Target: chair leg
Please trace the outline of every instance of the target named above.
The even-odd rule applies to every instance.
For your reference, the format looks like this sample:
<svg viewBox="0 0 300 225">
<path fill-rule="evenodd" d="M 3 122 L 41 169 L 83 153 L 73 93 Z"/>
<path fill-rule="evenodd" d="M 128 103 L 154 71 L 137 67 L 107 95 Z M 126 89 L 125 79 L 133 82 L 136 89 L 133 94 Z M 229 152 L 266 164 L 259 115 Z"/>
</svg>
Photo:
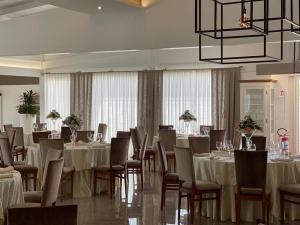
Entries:
<svg viewBox="0 0 300 225">
<path fill-rule="evenodd" d="M 194 194 L 191 194 L 190 197 L 190 219 L 192 225 L 194 221 Z"/>
<path fill-rule="evenodd" d="M 28 191 L 28 175 L 27 174 L 24 176 L 25 180 L 25 190 Z"/>
<path fill-rule="evenodd" d="M 174 156 L 174 173 L 176 173 L 176 158 Z"/>
<path fill-rule="evenodd" d="M 33 180 L 34 186 L 34 191 L 36 191 L 37 175 L 38 174 L 34 174 Z"/>
<path fill-rule="evenodd" d="M 60 183 L 61 189 L 61 194 L 63 197 L 64 193 L 64 186 L 63 188 L 64 184 L 64 179 L 65 179 L 64 175 L 62 175 L 61 180 L 61 185 Z"/>
<path fill-rule="evenodd" d="M 285 206 L 284 197 L 285 197 L 283 192 L 280 192 L 280 220 L 281 224 L 284 224 L 284 218 L 285 210 Z"/>
<path fill-rule="evenodd" d="M 235 197 L 235 202 L 236 216 L 236 224 L 239 225 L 240 223 L 240 200 L 236 195 Z"/>
<path fill-rule="evenodd" d="M 154 172 L 156 172 L 156 162 L 155 155 L 153 155 L 153 162 Z"/>
<path fill-rule="evenodd" d="M 141 178 L 141 182 L 142 190 L 144 190 L 144 186 L 143 182 L 144 184 L 143 171 L 143 167 L 141 167 L 140 170 Z"/>
<path fill-rule="evenodd" d="M 266 219 L 265 218 L 266 212 L 267 211 L 265 211 L 267 206 L 265 198 L 264 198 L 262 202 L 262 221 L 265 225 Z"/>
<path fill-rule="evenodd" d="M 151 160 L 149 155 L 148 164 L 148 168 L 150 174 L 151 171 Z"/>
<path fill-rule="evenodd" d="M 267 203 L 267 216 L 266 221 L 267 219 L 267 225 L 269 225 L 269 218 L 271 207 L 270 201 L 268 198 Z"/>
<path fill-rule="evenodd" d="M 178 224 L 180 224 L 180 217 L 181 203 L 181 199 L 182 197 L 181 192 L 179 189 L 178 202 Z"/>
<path fill-rule="evenodd" d="M 96 195 L 97 191 L 97 173 L 98 172 L 94 171 L 93 178 L 94 191 L 94 195 Z"/>
<path fill-rule="evenodd" d="M 74 173 L 72 173 L 71 176 L 71 195 L 73 198 L 73 191 L 74 177 Z"/>
<path fill-rule="evenodd" d="M 200 194 L 199 199 L 199 215 L 201 218 L 202 214 L 202 194 Z"/>
<path fill-rule="evenodd" d="M 165 183 L 163 180 L 162 184 L 161 195 L 161 210 L 162 210 L 165 204 L 165 190 L 166 192 L 165 187 Z"/>
<path fill-rule="evenodd" d="M 221 218 L 221 195 L 220 191 L 216 193 L 216 199 L 217 203 L 216 201 L 217 211 L 217 220 L 219 220 L 220 222 Z"/>
</svg>

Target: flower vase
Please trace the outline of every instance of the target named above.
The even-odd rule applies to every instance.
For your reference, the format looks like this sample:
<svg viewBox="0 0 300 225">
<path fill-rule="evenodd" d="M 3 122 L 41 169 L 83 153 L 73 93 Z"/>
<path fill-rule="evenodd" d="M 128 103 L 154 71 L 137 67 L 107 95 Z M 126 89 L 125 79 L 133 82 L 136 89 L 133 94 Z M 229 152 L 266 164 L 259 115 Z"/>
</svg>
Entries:
<svg viewBox="0 0 300 225">
<path fill-rule="evenodd" d="M 76 130 L 76 128 L 70 127 L 71 133 L 70 140 L 71 138 L 71 144 L 74 146 L 76 142 L 77 135 Z"/>
<path fill-rule="evenodd" d="M 246 146 L 247 150 L 250 150 L 252 142 L 251 143 L 251 138 L 255 131 L 256 130 L 252 130 L 250 131 L 244 132 L 244 134 L 246 141 Z"/>
<path fill-rule="evenodd" d="M 52 133 L 56 133 L 56 126 L 57 120 L 55 119 L 53 119 L 51 120 L 52 124 Z"/>
<path fill-rule="evenodd" d="M 186 135 L 189 135 L 190 133 L 190 121 L 185 121 L 185 131 Z"/>
</svg>

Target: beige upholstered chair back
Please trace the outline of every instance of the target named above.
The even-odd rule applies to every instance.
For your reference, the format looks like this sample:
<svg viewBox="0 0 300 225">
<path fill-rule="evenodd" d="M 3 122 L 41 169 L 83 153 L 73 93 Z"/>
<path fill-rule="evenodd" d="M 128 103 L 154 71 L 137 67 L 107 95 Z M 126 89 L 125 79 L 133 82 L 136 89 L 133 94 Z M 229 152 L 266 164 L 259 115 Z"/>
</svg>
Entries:
<svg viewBox="0 0 300 225">
<path fill-rule="evenodd" d="M 77 221 L 78 205 L 60 205 L 62 206 L 40 207 L 23 207 L 9 208 L 7 211 L 7 225 L 77 225 Z"/>
<path fill-rule="evenodd" d="M 15 135 L 16 137 L 16 131 L 13 127 L 9 125 L 8 127 L 8 124 L 6 128 L 5 128 L 7 136 L 9 141 L 10 147 L 12 149 L 14 145 Z"/>
<path fill-rule="evenodd" d="M 71 129 L 69 127 L 63 126 L 61 128 L 61 137 L 64 141 L 65 143 L 69 143 L 71 142 L 71 138 L 70 137 L 72 133 L 71 134 Z"/>
<path fill-rule="evenodd" d="M 140 160 L 143 160 L 145 157 L 146 150 L 148 142 L 148 135 L 146 134 L 143 141 L 139 157 Z"/>
<path fill-rule="evenodd" d="M 159 130 L 159 140 L 162 146 L 164 146 L 164 147 L 167 152 L 172 151 L 174 151 L 173 147 L 176 145 L 176 130 Z"/>
<path fill-rule="evenodd" d="M 189 182 L 194 183 L 195 181 L 194 169 L 193 160 L 192 150 L 190 148 L 186 148 L 180 147 L 175 146 L 174 148 L 176 161 L 176 170 L 179 176 L 179 180 L 183 182 Z"/>
<path fill-rule="evenodd" d="M 98 133 L 102 133 L 102 137 L 104 141 L 106 139 L 107 131 L 107 124 L 101 123 L 99 123 L 98 128 Z"/>
<path fill-rule="evenodd" d="M 241 149 L 242 133 L 240 131 L 236 129 L 234 132 L 233 141 L 233 145 L 234 149 L 239 150 L 237 149 Z"/>
<path fill-rule="evenodd" d="M 42 207 L 55 205 L 57 199 L 62 172 L 64 163 L 64 159 L 60 159 L 58 160 L 54 160 L 49 162 L 46 176 L 45 183 L 42 195 L 41 204 Z"/>
<path fill-rule="evenodd" d="M 119 138 L 130 138 L 131 134 L 131 132 L 129 131 L 117 131 L 117 133 L 116 137 Z"/>
<path fill-rule="evenodd" d="M 160 144 L 160 141 L 157 142 L 159 154 L 160 160 L 162 167 L 162 171 L 165 173 L 169 172 L 168 171 L 168 166 L 166 154 L 164 147 Z"/>
<path fill-rule="evenodd" d="M 221 141 L 223 142 L 225 140 L 225 136 L 226 132 L 225 130 L 210 130 L 210 149 L 211 151 L 216 149 L 216 142 Z"/>
<path fill-rule="evenodd" d="M 48 149 L 51 149 L 60 150 L 62 153 L 64 149 L 64 143 L 63 139 L 42 139 L 44 138 L 40 139 L 40 147 L 42 163 L 42 166 L 44 169 L 47 155 Z"/>
<path fill-rule="evenodd" d="M 47 171 L 48 166 L 50 161 L 57 160 L 61 158 L 62 158 L 62 152 L 61 150 L 57 150 L 49 148 L 47 152 L 45 163 L 43 175 L 41 187 L 42 187 L 42 190 L 45 184 L 45 182 Z"/>
<path fill-rule="evenodd" d="M 209 133 L 211 131 L 209 130 L 214 130 L 214 126 L 212 125 L 200 125 L 200 134 L 204 135 L 205 133 L 204 134 L 204 129 L 207 129 Z"/>
<path fill-rule="evenodd" d="M 51 131 L 35 131 L 37 132 L 32 132 L 33 142 L 34 143 L 39 143 L 39 140 L 42 138 L 48 138 L 48 137 L 51 133 Z"/>
<path fill-rule="evenodd" d="M 159 130 L 171 130 L 175 127 L 173 125 L 159 125 Z"/>
<path fill-rule="evenodd" d="M 112 138 L 111 141 L 111 147 L 110 160 L 110 164 L 111 166 L 120 165 L 125 165 L 128 155 L 129 141 L 131 140 L 128 138 Z"/>
<path fill-rule="evenodd" d="M 10 146 L 9 139 L 6 137 L 0 137 L 0 145 L 1 159 L 2 163 L 1 161 L 3 167 L 8 166 L 13 166 L 13 159 L 12 152 Z"/>
<path fill-rule="evenodd" d="M 210 151 L 210 145 L 209 138 L 208 136 L 198 137 L 194 137 L 190 136 L 188 139 L 189 141 L 189 145 L 192 150 L 193 153 L 209 153 Z"/>
<path fill-rule="evenodd" d="M 265 190 L 266 181 L 267 163 L 267 151 L 247 151 L 235 150 L 234 153 L 235 163 L 236 177 L 237 185 L 238 189 L 243 188 L 254 188 L 258 189 Z"/>
<path fill-rule="evenodd" d="M 130 130 L 131 134 L 131 138 L 133 146 L 133 147 L 135 150 L 139 150 L 140 146 L 138 145 L 137 134 L 137 133 L 135 128 L 131 128 Z"/>
<path fill-rule="evenodd" d="M 13 127 L 14 130 L 15 128 L 16 133 L 15 135 L 14 146 L 24 146 L 24 136 L 23 127 Z"/>
<path fill-rule="evenodd" d="M 75 132 L 77 133 L 77 136 L 76 141 L 80 141 L 88 143 L 89 142 L 88 137 L 87 135 L 92 133 L 94 136 L 94 131 L 90 130 L 86 130 L 88 131 L 79 131 Z"/>
<path fill-rule="evenodd" d="M 12 128 L 13 127 L 12 124 L 5 124 L 7 125 L 3 125 L 5 133 L 6 132 L 7 134 L 8 129 Z"/>
</svg>

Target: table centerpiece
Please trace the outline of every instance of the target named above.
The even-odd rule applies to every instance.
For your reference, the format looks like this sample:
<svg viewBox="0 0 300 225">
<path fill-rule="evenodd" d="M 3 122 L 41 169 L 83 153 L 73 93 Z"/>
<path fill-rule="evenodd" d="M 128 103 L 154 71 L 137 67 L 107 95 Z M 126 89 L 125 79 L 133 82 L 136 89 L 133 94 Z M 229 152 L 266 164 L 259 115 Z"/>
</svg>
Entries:
<svg viewBox="0 0 300 225">
<path fill-rule="evenodd" d="M 190 124 L 192 121 L 196 121 L 197 120 L 195 116 L 191 114 L 189 110 L 185 110 L 185 111 L 179 118 L 179 120 L 183 120 L 185 124 L 186 132 L 187 136 L 190 132 Z"/>
<path fill-rule="evenodd" d="M 66 117 L 63 121 L 62 123 L 70 128 L 72 134 L 71 135 L 71 140 L 72 144 L 75 144 L 76 138 L 76 132 L 79 128 L 80 129 L 82 122 L 80 118 L 76 115 L 72 113 L 71 112 L 70 116 Z"/>
<path fill-rule="evenodd" d="M 258 130 L 262 130 L 262 129 L 258 123 L 254 120 L 252 118 L 250 115 L 246 115 L 243 120 L 241 120 L 239 124 L 239 128 L 242 133 L 245 137 L 246 138 L 246 142 L 247 150 L 251 149 L 250 148 L 251 142 L 251 138 L 257 129 Z"/>
<path fill-rule="evenodd" d="M 52 110 L 47 116 L 46 118 L 51 120 L 53 128 L 54 133 L 56 130 L 55 131 L 56 127 L 56 123 L 58 119 L 61 119 L 61 117 L 60 113 L 55 110 Z"/>
</svg>

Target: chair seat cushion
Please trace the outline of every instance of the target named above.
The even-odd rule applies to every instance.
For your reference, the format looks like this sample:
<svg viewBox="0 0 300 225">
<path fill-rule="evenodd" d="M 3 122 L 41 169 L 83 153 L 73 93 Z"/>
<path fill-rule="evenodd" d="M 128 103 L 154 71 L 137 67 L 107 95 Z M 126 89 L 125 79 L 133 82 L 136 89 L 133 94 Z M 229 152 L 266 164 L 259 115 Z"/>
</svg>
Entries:
<svg viewBox="0 0 300 225">
<path fill-rule="evenodd" d="M 197 180 L 195 186 L 196 190 L 199 191 L 207 191 L 220 190 L 222 186 L 218 184 L 212 182 L 204 181 Z M 190 182 L 184 182 L 182 185 L 183 188 L 192 189 L 193 187 L 192 183 Z"/>
<path fill-rule="evenodd" d="M 263 192 L 264 191 L 260 188 L 240 188 L 240 193 L 246 195 L 261 195 Z"/>
<path fill-rule="evenodd" d="M 76 169 L 72 166 L 64 166 L 63 169 L 63 174 L 73 173 L 75 170 Z"/>
<path fill-rule="evenodd" d="M 26 203 L 41 203 L 42 195 L 42 191 L 30 191 L 28 192 L 24 192 L 24 199 Z"/>
<path fill-rule="evenodd" d="M 25 173 L 37 173 L 38 169 L 39 168 L 29 165 L 15 165 L 14 168 L 16 170 L 20 172 L 20 173 L 24 172 Z"/>
<path fill-rule="evenodd" d="M 94 167 L 93 170 L 95 171 L 102 172 L 106 172 L 110 171 L 110 166 L 108 165 L 102 165 L 104 166 Z M 121 171 L 125 170 L 125 167 L 121 165 L 114 165 L 113 167 L 112 165 L 112 170 L 115 171 Z"/>
<path fill-rule="evenodd" d="M 175 152 L 171 151 L 166 151 L 166 156 L 169 157 L 175 157 Z"/>
<path fill-rule="evenodd" d="M 175 184 L 179 183 L 179 177 L 177 173 L 167 173 L 166 175 L 166 179 L 167 183 L 170 183 Z"/>
<path fill-rule="evenodd" d="M 142 161 L 138 160 L 127 160 L 126 164 L 128 168 L 129 166 L 129 168 L 132 167 L 141 167 L 142 165 Z"/>
<path fill-rule="evenodd" d="M 23 146 L 16 146 L 14 149 L 15 152 L 25 151 L 23 150 L 27 151 L 27 148 Z"/>
<path fill-rule="evenodd" d="M 288 192 L 294 194 L 300 194 L 300 184 L 287 184 L 289 185 L 284 185 L 280 187 L 279 188 L 280 191 Z"/>
<path fill-rule="evenodd" d="M 41 207 L 41 203 L 22 203 L 24 204 L 19 204 L 10 206 L 9 208 L 30 208 L 37 207 Z"/>
</svg>

